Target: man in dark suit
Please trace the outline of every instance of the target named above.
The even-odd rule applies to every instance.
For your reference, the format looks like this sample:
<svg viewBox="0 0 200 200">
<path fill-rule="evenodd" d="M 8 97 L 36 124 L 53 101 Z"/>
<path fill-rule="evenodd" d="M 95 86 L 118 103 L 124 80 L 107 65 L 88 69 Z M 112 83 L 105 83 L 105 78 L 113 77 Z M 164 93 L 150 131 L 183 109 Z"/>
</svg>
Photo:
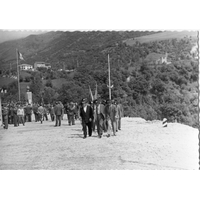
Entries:
<svg viewBox="0 0 200 200">
<path fill-rule="evenodd" d="M 63 109 L 60 103 L 58 102 L 56 102 L 56 107 L 55 105 L 54 110 L 56 117 L 56 121 L 55 128 L 57 126 L 61 126 L 61 117 L 63 113 Z"/>
<path fill-rule="evenodd" d="M 29 122 L 33 121 L 31 119 L 32 111 L 32 107 L 29 103 L 25 108 L 26 112 L 25 111 L 26 115 L 25 119 L 29 121 L 27 122 Z"/>
<path fill-rule="evenodd" d="M 3 110 L 2 108 L 2 113 L 3 119 L 4 129 L 8 129 L 8 119 L 9 109 L 7 105 L 4 105 Z"/>
<path fill-rule="evenodd" d="M 82 120 L 83 131 L 84 137 L 83 136 L 84 140 L 87 136 L 87 126 L 88 128 L 88 134 L 90 138 L 92 135 L 92 127 L 93 115 L 93 111 L 91 106 L 87 104 L 87 99 L 83 99 L 82 102 L 82 107 L 80 109 L 80 116 Z"/>
</svg>

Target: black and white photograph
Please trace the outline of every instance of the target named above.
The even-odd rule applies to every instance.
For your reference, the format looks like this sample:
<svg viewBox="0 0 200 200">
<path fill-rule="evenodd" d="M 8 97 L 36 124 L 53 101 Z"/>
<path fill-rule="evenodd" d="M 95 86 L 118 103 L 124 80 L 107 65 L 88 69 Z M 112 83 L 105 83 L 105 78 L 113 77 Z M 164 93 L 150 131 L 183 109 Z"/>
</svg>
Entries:
<svg viewBox="0 0 200 200">
<path fill-rule="evenodd" d="M 0 169 L 69 169 L 75 170 L 141 169 L 179 169 L 192 170 L 198 169 L 198 48 L 197 41 L 198 31 L 118 31 L 63 31 L 37 32 L 1 31 L 2 39 L 0 45 L 1 77 L 0 81 L 1 93 L 2 117 L 0 147 L 1 160 Z M 22 38 L 17 38 L 21 32 Z"/>
<path fill-rule="evenodd" d="M 111 3 L 108 7 L 105 1 L 94 4 L 88 1 L 69 4 L 58 1 L 44 4 L 44 8 L 36 1 L 29 12 L 28 8 L 18 7 L 19 2 L 12 3 L 12 9 L 3 16 L 9 21 L 0 27 L 0 171 L 4 174 L 11 172 L 30 172 L 29 174 L 37 172 L 43 174 L 51 172 L 49 178 L 56 172 L 67 177 L 71 173 L 77 176 L 71 180 L 80 179 L 79 172 L 89 178 L 101 173 L 99 179 L 104 178 L 103 183 L 91 182 L 87 183 L 79 182 L 75 189 L 86 187 L 87 191 L 91 193 L 90 185 L 98 190 L 102 190 L 113 185 L 113 190 L 121 190 L 120 186 L 114 187 L 117 182 L 106 184 L 113 172 L 115 172 L 114 179 L 122 172 L 130 177 L 129 181 L 139 183 L 146 175 L 140 176 L 148 171 L 151 177 L 153 173 L 165 172 L 196 171 L 200 169 L 199 152 L 199 53 L 199 29 L 187 26 L 195 17 L 188 21 L 184 11 L 183 19 L 179 16 L 172 4 L 167 6 L 158 6 L 153 11 L 147 6 L 152 4 L 148 2 L 145 7 L 135 5 L 116 1 Z M 138 13 L 131 17 L 131 11 L 135 12 L 138 8 Z M 174 13 L 173 20 L 166 18 Z M 120 184 L 125 183 L 122 175 L 122 180 L 118 179 Z M 122 199 L 128 199 L 124 192 Z M 134 180 L 135 173 L 140 177 Z M 124 8 L 128 17 L 123 14 Z M 153 183 L 153 177 L 148 182 Z M 114 9 L 116 15 L 111 14 Z M 167 27 L 167 22 L 172 25 Z M 52 4 L 53 8 L 47 6 Z M 35 19 L 36 24 L 32 23 Z M 153 25 L 156 20 L 157 24 Z"/>
</svg>

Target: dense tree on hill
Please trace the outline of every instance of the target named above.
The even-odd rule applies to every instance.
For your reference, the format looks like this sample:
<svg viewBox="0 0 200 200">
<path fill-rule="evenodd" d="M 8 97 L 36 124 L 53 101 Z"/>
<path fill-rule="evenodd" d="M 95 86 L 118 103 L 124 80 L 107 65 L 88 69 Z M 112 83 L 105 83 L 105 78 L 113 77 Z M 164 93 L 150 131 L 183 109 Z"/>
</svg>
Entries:
<svg viewBox="0 0 200 200">
<path fill-rule="evenodd" d="M 47 70 L 43 69 L 38 72 L 32 72 L 31 89 L 33 93 L 34 101 L 41 101 L 42 96 L 46 103 L 52 102 L 57 98 L 65 103 L 71 101 L 79 102 L 81 98 L 86 97 L 90 100 L 89 85 L 94 93 L 96 83 L 98 87 L 98 94 L 103 98 L 108 99 L 108 54 L 110 55 L 111 75 L 111 82 L 114 87 L 112 89 L 112 98 L 119 100 L 123 103 L 126 116 L 139 116 L 149 120 L 158 119 L 162 120 L 163 117 L 167 117 L 169 121 L 177 120 L 182 123 L 193 125 L 197 125 L 197 106 L 196 104 L 198 88 L 198 62 L 192 58 L 189 54 L 194 42 L 187 39 L 178 40 L 176 39 L 144 43 L 137 43 L 131 46 L 121 41 L 129 37 L 136 36 L 136 33 L 125 33 L 107 32 L 103 33 L 98 31 L 92 33 L 90 32 L 81 34 L 80 32 L 75 33 L 58 33 L 64 36 L 61 41 L 59 37 L 51 42 L 53 49 L 49 48 L 44 50 L 40 49 L 40 58 L 46 60 L 48 58 L 53 70 Z M 145 60 L 148 54 L 153 53 L 165 54 L 167 52 L 171 65 L 151 63 Z M 66 83 L 62 85 L 60 89 L 56 88 L 53 79 L 65 79 Z M 74 73 L 68 73 L 64 71 L 56 71 L 61 68 L 70 69 L 74 69 Z M 127 77 L 131 79 L 127 83 Z M 45 81 L 44 86 L 41 80 Z"/>
<path fill-rule="evenodd" d="M 34 75 L 34 77 L 32 79 L 30 86 L 30 91 L 32 91 L 33 95 L 33 100 L 34 102 L 38 102 L 40 101 L 41 103 L 41 99 L 43 94 L 42 95 L 43 89 L 42 79 L 41 77 L 42 75 L 38 72 L 37 71 Z"/>
</svg>

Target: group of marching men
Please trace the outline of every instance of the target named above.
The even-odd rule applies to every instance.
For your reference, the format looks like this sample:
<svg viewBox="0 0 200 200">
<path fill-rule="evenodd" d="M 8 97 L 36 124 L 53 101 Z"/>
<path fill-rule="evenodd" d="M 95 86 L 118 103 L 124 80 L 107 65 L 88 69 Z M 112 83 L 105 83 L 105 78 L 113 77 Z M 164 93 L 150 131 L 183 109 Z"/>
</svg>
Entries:
<svg viewBox="0 0 200 200">
<path fill-rule="evenodd" d="M 32 122 L 32 114 L 34 114 L 35 122 L 43 123 L 44 119 L 48 120 L 48 115 L 50 115 L 51 121 L 55 121 L 55 127 L 61 126 L 61 122 L 64 118 L 64 115 L 66 112 L 69 126 L 74 125 L 76 120 L 80 118 L 84 137 L 83 135 L 84 140 L 88 136 L 92 136 L 92 132 L 97 132 L 99 138 L 101 138 L 104 132 L 109 138 L 112 133 L 115 137 L 117 131 L 121 129 L 121 119 L 123 116 L 123 108 L 121 103 L 114 100 L 108 100 L 106 101 L 100 98 L 96 100 L 89 102 L 86 98 L 82 100 L 80 104 L 71 102 L 63 105 L 61 101 L 56 101 L 55 104 L 50 104 L 46 105 L 34 103 L 33 105 L 29 104 L 24 105 L 20 103 L 13 103 L 2 106 L 3 125 L 5 129 L 8 129 L 8 124 L 14 124 L 15 128 L 21 124 L 25 125 L 26 122 Z"/>
<path fill-rule="evenodd" d="M 98 98 L 98 99 L 88 104 L 87 99 L 82 99 L 82 104 L 79 110 L 79 114 L 82 124 L 83 129 L 84 139 L 88 136 L 91 137 L 93 131 L 97 130 L 98 137 L 101 138 L 104 132 L 108 136 L 106 137 L 110 137 L 112 133 L 115 137 L 116 136 L 116 132 L 121 129 L 121 119 L 123 116 L 123 108 L 121 103 L 114 100 L 108 100 L 106 101 L 100 98 Z"/>
</svg>

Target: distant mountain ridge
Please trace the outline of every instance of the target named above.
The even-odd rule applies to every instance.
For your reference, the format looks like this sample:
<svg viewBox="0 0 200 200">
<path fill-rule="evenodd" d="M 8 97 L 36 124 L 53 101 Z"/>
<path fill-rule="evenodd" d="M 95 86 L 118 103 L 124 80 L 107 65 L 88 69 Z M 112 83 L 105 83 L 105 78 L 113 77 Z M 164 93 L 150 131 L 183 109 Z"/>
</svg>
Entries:
<svg viewBox="0 0 200 200">
<path fill-rule="evenodd" d="M 0 28 L 0 43 L 6 42 L 7 41 L 14 40 L 27 37 L 29 35 L 37 35 L 45 32 L 40 30 L 34 30 L 36 31 L 32 30 L 1 30 Z"/>
<path fill-rule="evenodd" d="M 13 64 L 16 63 L 16 47 L 22 53 L 25 59 L 27 64 L 32 64 L 37 61 L 51 62 L 50 63 L 56 66 L 61 61 L 67 64 L 67 59 L 73 59 L 78 58 L 79 55 L 92 51 L 103 51 L 111 49 L 116 46 L 120 43 L 125 43 L 129 45 L 133 45 L 136 41 L 141 42 L 146 42 L 151 41 L 168 39 L 175 38 L 182 38 L 186 36 L 190 36 L 194 37 L 197 33 L 195 31 L 191 32 L 187 31 L 179 32 L 155 32 L 127 31 L 95 31 L 83 32 L 79 31 L 69 32 L 58 31 L 54 32 L 49 32 L 37 35 L 30 35 L 25 38 L 5 42 L 0 44 L 0 68 L 7 65 L 11 63 Z"/>
<path fill-rule="evenodd" d="M 64 60 L 67 55 L 72 54 L 78 54 L 82 52 L 98 49 L 104 49 L 112 46 L 128 38 L 132 38 L 150 34 L 153 32 L 126 31 L 125 32 L 105 31 L 106 32 L 98 31 L 82 32 L 78 31 L 70 32 L 57 31 L 55 32 L 49 32 L 44 34 L 38 35 L 31 35 L 25 38 L 20 39 L 6 42 L 0 44 L 0 67 L 7 64 L 11 62 L 15 63 L 16 57 L 16 47 L 22 53 L 27 63 L 32 64 L 37 61 L 47 61 L 53 63 L 57 63 L 60 59 Z"/>
</svg>

